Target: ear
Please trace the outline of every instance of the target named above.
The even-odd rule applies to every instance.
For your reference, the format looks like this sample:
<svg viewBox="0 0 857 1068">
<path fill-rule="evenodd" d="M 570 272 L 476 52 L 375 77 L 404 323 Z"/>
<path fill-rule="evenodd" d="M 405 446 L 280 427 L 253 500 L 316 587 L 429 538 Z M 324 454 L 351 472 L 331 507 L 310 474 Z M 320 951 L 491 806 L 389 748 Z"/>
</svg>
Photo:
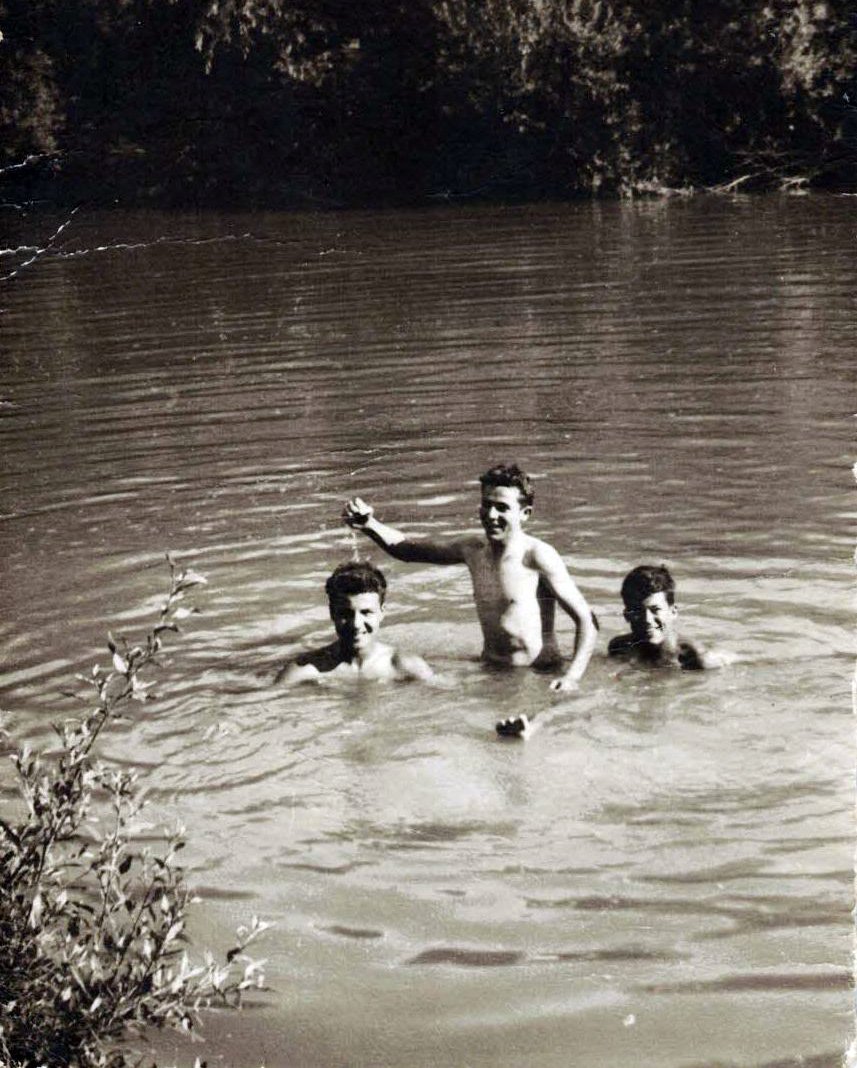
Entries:
<svg viewBox="0 0 857 1068">
<path fill-rule="evenodd" d="M 527 521 L 530 517 L 532 513 L 532 506 L 524 506 L 521 510 L 521 516 L 522 522 Z"/>
</svg>

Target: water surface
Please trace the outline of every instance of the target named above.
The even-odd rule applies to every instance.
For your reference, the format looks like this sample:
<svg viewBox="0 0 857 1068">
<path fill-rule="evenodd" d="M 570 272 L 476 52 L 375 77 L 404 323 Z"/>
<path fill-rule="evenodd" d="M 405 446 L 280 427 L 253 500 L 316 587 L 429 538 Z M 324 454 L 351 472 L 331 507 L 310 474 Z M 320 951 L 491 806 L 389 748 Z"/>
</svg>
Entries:
<svg viewBox="0 0 857 1068">
<path fill-rule="evenodd" d="M 848 198 L 809 197 L 307 215 L 76 214 L 52 248 L 25 264 L 64 219 L 4 217 L 7 235 L 1 284 L 2 416 L 3 703 L 23 736 L 47 741 L 50 721 L 71 710 L 58 694 L 99 655 L 107 627 L 133 632 L 159 604 L 166 548 L 209 576 L 196 616 L 162 668 L 161 700 L 140 707 L 104 741 L 105 757 L 139 772 L 152 791 L 152 818 L 187 825 L 189 873 L 202 898 L 194 924 L 196 942 L 225 948 L 235 925 L 255 913 L 277 925 L 261 945 L 272 989 L 241 1014 L 207 1021 L 209 1065 L 383 1068 L 673 1068 L 838 1065 L 851 1036 L 852 774 L 853 395 L 857 383 L 853 209 Z M 556 545 L 602 622 L 602 640 L 579 694 L 557 701 L 543 676 L 484 672 L 467 575 L 461 570 L 402 565 L 360 546 L 389 576 L 388 638 L 428 657 L 452 688 L 332 684 L 285 692 L 271 681 L 282 659 L 330 634 L 322 581 L 356 544 L 338 520 L 344 498 L 357 493 L 407 532 L 444 536 L 475 527 L 478 473 L 512 458 L 537 477 L 532 532 Z M 703 675 L 643 671 L 606 661 L 606 639 L 623 627 L 617 590 L 627 569 L 645 561 L 671 565 L 686 634 L 737 653 L 734 667 Z M 525 745 L 496 739 L 493 721 L 520 709 L 555 717 Z M 161 1042 L 161 1062 L 191 1065 L 199 1050 Z"/>
</svg>

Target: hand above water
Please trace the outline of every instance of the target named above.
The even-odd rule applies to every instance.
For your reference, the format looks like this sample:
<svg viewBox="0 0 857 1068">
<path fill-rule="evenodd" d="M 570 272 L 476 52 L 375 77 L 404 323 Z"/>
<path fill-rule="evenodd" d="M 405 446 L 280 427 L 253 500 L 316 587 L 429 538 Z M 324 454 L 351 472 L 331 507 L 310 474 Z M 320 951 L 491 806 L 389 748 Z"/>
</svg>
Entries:
<svg viewBox="0 0 857 1068">
<path fill-rule="evenodd" d="M 495 729 L 498 735 L 506 737 L 517 737 L 527 739 L 535 728 L 534 722 L 530 721 L 525 713 L 521 713 L 520 715 L 508 717 L 496 723 Z"/>
<path fill-rule="evenodd" d="M 345 504 L 342 515 L 343 521 L 349 526 L 353 528 L 359 528 L 364 527 L 373 516 L 374 512 L 373 508 L 358 497 L 351 499 Z"/>
</svg>

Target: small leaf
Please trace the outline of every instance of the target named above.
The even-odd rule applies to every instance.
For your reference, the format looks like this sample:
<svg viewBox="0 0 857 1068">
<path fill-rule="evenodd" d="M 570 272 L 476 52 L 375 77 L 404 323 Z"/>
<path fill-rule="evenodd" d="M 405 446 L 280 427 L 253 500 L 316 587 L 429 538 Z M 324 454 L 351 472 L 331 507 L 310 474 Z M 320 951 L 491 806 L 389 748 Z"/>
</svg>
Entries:
<svg viewBox="0 0 857 1068">
<path fill-rule="evenodd" d="M 151 696 L 148 691 L 154 684 L 154 682 L 148 682 L 144 683 L 139 681 L 135 676 L 132 681 L 132 699 L 137 701 L 144 702 Z"/>
<path fill-rule="evenodd" d="M 180 920 L 172 924 L 165 937 L 165 943 L 168 943 L 174 940 L 181 932 L 184 925 L 184 921 Z"/>
<path fill-rule="evenodd" d="M 128 665 L 124 658 L 117 652 L 114 652 L 112 660 L 114 668 L 119 674 L 126 674 L 128 669 Z"/>
<path fill-rule="evenodd" d="M 36 928 L 40 921 L 43 911 L 43 902 L 40 894 L 36 893 L 31 904 L 30 915 L 30 926 Z"/>
<path fill-rule="evenodd" d="M 185 619 L 195 614 L 199 614 L 199 609 L 195 607 L 190 608 L 186 607 L 178 607 L 173 614 L 175 619 Z"/>
</svg>

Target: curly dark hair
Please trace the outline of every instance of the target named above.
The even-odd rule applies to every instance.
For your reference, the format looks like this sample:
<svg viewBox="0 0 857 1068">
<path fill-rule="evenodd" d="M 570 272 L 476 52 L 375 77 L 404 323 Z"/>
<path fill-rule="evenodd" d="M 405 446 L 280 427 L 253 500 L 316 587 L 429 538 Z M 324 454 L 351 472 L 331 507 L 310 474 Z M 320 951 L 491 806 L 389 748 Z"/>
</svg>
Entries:
<svg viewBox="0 0 857 1068">
<path fill-rule="evenodd" d="M 518 490 L 522 505 L 531 508 L 534 500 L 534 493 L 530 477 L 516 464 L 507 465 L 501 464 L 493 467 L 479 478 L 483 490 L 498 487 L 510 487 Z"/>
<path fill-rule="evenodd" d="M 377 593 L 382 605 L 385 599 L 387 584 L 384 574 L 376 567 L 367 561 L 351 561 L 338 566 L 326 581 L 325 588 L 329 602 L 346 597 L 366 592 Z"/>
<path fill-rule="evenodd" d="M 665 564 L 659 565 L 641 565 L 631 570 L 626 576 L 622 583 L 621 592 L 622 599 L 627 609 L 637 606 L 650 596 L 659 592 L 664 592 L 669 605 L 674 604 L 675 594 L 675 581 Z"/>
</svg>

